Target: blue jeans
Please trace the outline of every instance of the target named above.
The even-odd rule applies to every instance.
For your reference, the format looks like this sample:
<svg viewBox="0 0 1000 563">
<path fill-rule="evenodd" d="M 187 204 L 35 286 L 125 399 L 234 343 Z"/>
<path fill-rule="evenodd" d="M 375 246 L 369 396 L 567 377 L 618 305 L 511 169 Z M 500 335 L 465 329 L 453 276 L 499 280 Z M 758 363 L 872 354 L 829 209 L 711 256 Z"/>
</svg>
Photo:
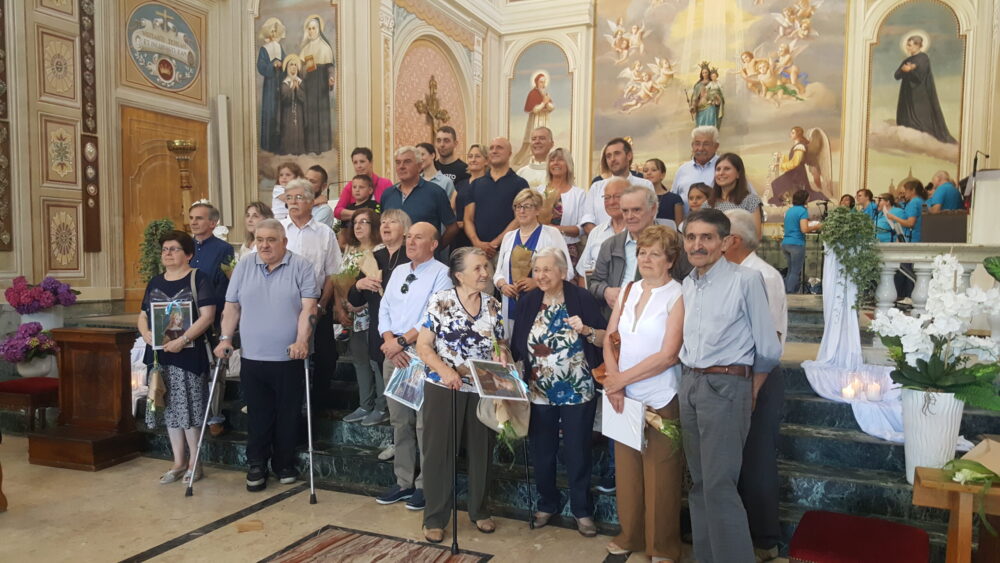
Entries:
<svg viewBox="0 0 1000 563">
<path fill-rule="evenodd" d="M 789 294 L 798 293 L 800 289 L 805 257 L 805 245 L 782 244 L 781 249 L 788 262 L 788 268 L 785 280 L 785 291 Z"/>
</svg>

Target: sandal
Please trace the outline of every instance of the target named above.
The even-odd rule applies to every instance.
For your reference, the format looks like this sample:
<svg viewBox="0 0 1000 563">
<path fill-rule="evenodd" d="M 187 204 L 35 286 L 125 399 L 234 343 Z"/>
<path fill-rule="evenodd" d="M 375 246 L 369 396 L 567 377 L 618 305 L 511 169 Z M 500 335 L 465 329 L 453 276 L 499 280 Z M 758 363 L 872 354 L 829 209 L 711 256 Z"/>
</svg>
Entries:
<svg viewBox="0 0 1000 563">
<path fill-rule="evenodd" d="M 203 476 L 203 472 L 201 468 L 202 467 L 198 467 L 197 472 L 192 479 L 192 471 L 188 470 L 184 473 L 183 480 L 183 484 L 189 484 L 195 481 L 200 480 Z"/>
<path fill-rule="evenodd" d="M 426 541 L 437 544 L 442 542 L 444 538 L 444 530 L 439 528 L 430 528 L 423 527 L 423 534 Z"/>
<path fill-rule="evenodd" d="M 534 527 L 536 529 L 544 527 L 549 524 L 550 521 L 554 514 L 539 511 L 535 513 L 533 517 Z"/>
<path fill-rule="evenodd" d="M 180 479 L 186 473 L 187 469 L 185 467 L 180 469 L 170 469 L 160 477 L 159 482 L 161 484 L 168 484 L 176 481 Z"/>
<path fill-rule="evenodd" d="M 620 547 L 613 542 L 609 542 L 606 547 L 609 554 L 614 555 L 627 555 L 631 553 L 631 552 Z"/>
<path fill-rule="evenodd" d="M 475 526 L 481 533 L 488 534 L 494 533 L 496 529 L 496 525 L 492 517 L 481 520 L 475 521 Z"/>
</svg>

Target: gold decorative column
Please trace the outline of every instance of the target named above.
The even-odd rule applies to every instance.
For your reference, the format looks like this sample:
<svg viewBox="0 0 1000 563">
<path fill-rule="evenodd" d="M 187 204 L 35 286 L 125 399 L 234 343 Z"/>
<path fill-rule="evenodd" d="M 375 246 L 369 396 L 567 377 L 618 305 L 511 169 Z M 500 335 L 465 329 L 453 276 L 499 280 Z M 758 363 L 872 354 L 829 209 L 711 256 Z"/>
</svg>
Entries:
<svg viewBox="0 0 1000 563">
<path fill-rule="evenodd" d="M 167 148 L 175 157 L 177 161 L 179 170 L 179 187 L 181 191 L 183 208 L 181 212 L 185 227 L 189 226 L 188 219 L 188 211 L 192 203 L 191 192 L 193 187 L 190 166 L 193 154 L 197 149 L 197 144 L 194 140 L 188 139 L 176 139 L 166 141 Z"/>
</svg>

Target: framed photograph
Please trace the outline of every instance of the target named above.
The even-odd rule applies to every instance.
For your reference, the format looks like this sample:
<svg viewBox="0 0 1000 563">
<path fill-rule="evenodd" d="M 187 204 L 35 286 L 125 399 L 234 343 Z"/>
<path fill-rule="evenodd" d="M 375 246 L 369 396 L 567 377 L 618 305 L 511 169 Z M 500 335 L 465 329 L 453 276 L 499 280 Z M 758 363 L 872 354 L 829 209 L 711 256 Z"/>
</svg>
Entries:
<svg viewBox="0 0 1000 563">
<path fill-rule="evenodd" d="M 396 368 L 386 386 L 385 395 L 412 409 L 419 411 L 423 403 L 424 397 L 425 364 L 416 356 L 410 353 L 410 364 L 404 368 Z"/>
<path fill-rule="evenodd" d="M 157 350 L 162 350 L 165 344 L 171 340 L 181 337 L 192 324 L 193 320 L 193 311 L 191 301 L 156 302 L 151 304 L 151 315 L 152 349 Z M 193 340 L 184 347 L 189 348 L 194 346 Z"/>
<path fill-rule="evenodd" d="M 480 397 L 507 400 L 513 400 L 528 401 L 527 390 L 518 373 L 514 363 L 504 365 L 498 362 L 472 359 L 468 361 L 471 371 L 472 377 Z"/>
</svg>

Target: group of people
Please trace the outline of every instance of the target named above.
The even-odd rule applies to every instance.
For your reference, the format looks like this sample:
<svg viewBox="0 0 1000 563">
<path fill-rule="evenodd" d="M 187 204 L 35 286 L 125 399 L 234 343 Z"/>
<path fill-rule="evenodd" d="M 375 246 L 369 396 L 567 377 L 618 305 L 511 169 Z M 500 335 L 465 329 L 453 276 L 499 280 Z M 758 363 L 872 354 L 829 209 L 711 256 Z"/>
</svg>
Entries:
<svg viewBox="0 0 1000 563">
<path fill-rule="evenodd" d="M 256 201 L 245 209 L 247 236 L 229 276 L 217 273 L 230 257 L 197 263 L 219 215 L 208 202 L 191 206 L 193 237 L 177 230 L 161 240 L 165 273 L 150 282 L 143 310 L 158 298 L 195 304 L 194 323 L 155 355 L 169 382 L 165 413 L 176 461 L 161 482 L 192 478 L 186 456 L 202 421 L 210 345 L 216 358 L 232 358 L 238 336 L 241 388 L 249 419 L 246 489 L 263 491 L 272 472 L 282 484 L 296 481 L 295 450 L 305 382 L 303 360 L 314 354 L 317 392 L 324 386 L 322 355 L 335 353 L 333 321 L 345 327 L 358 381 L 359 407 L 343 420 L 364 425 L 391 423 L 394 443 L 378 456 L 392 461 L 397 482 L 375 500 L 424 511 L 423 534 L 428 541 L 442 542 L 450 515 L 453 460 L 452 421 L 455 414 L 468 460 L 468 513 L 483 534 L 497 529 L 487 504 L 494 433 L 477 419 L 479 400 L 466 365 L 470 359 L 516 362 L 527 386 L 531 409 L 528 436 L 537 493 L 535 527 L 546 526 L 563 508 L 556 480 L 557 458 L 566 466 L 571 511 L 583 536 L 595 536 L 592 433 L 602 391 L 617 412 L 629 397 L 666 420 L 680 421 L 683 445 L 648 426 L 644 451 L 610 443 L 610 470 L 600 490 L 615 492 L 622 531 L 606 548 L 613 555 L 644 551 L 656 560 L 680 560 L 680 503 L 684 462 L 694 479 L 689 498 L 696 557 L 701 561 L 749 561 L 776 556 L 780 534 L 775 443 L 783 398 L 782 378 L 777 369 L 788 320 L 782 276 L 754 254 L 761 237 L 761 204 L 736 153 L 718 154 L 718 130 L 705 125 L 692 133 L 692 160 L 678 168 L 668 189 L 662 160 L 645 162 L 645 179 L 632 172 L 632 146 L 622 138 L 610 140 L 601 155 L 602 172 L 585 191 L 578 186 L 571 151 L 555 146 L 547 127 L 531 133 L 531 162 L 515 172 L 510 166 L 511 144 L 505 137 L 468 148 L 467 163 L 458 158 L 454 129 L 441 127 L 433 143 L 398 148 L 394 154 L 395 184 L 373 174 L 369 149 L 353 150 L 354 178 L 335 204 L 325 199 L 326 173 L 318 166 L 303 174 L 293 165 L 281 165 L 274 207 Z M 423 408 L 418 412 L 384 395 L 394 369 L 408 367 L 417 357 L 427 368 Z M 150 315 L 143 312 L 138 325 L 145 338 L 151 332 Z M 322 216 L 343 224 L 340 241 Z M 209 216 L 197 233 L 194 214 Z"/>
</svg>

